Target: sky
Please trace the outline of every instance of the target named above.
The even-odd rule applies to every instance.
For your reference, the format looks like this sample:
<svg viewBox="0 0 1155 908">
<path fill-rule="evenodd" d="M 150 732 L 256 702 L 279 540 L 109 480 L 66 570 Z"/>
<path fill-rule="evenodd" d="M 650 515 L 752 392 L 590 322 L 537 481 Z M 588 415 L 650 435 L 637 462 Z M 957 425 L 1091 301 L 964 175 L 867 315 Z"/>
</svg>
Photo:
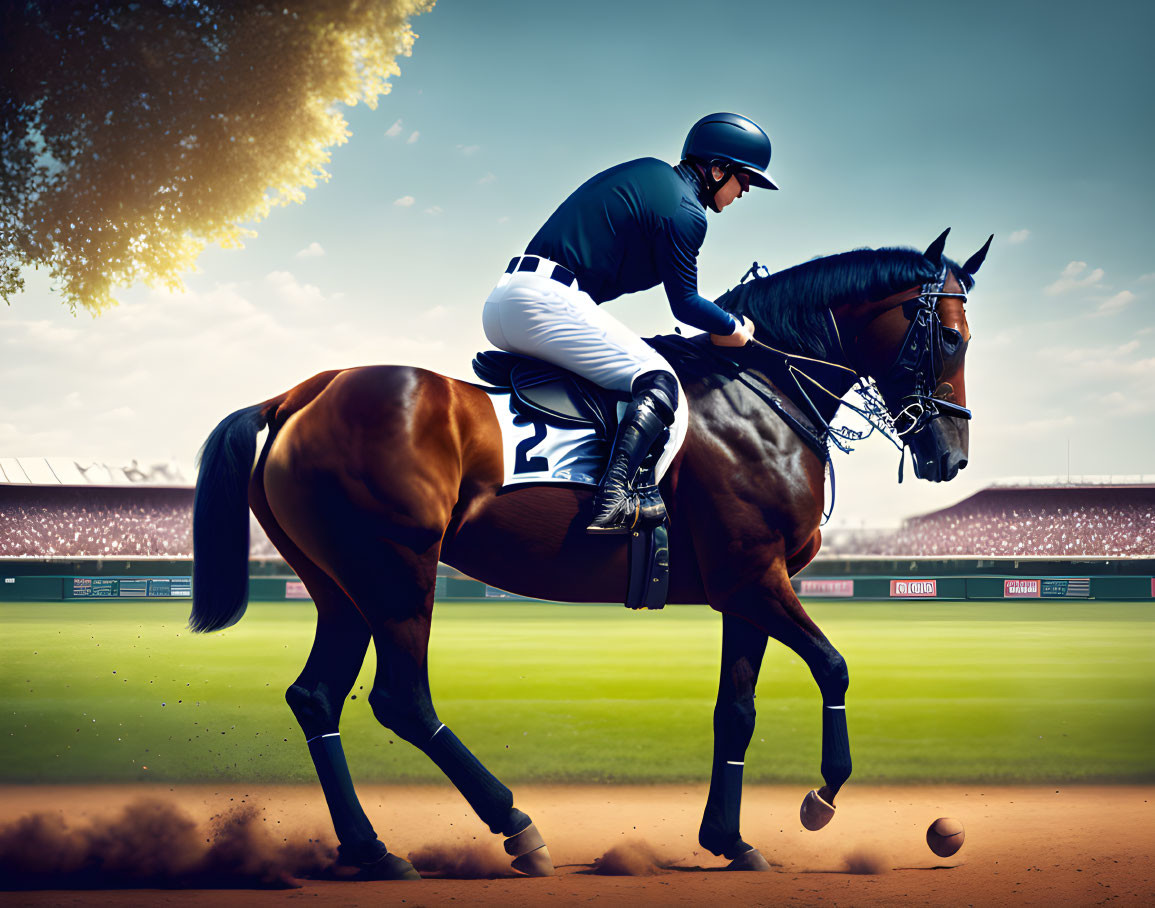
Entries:
<svg viewBox="0 0 1155 908">
<path fill-rule="evenodd" d="M 1151 158 L 1155 72 L 1147 43 L 1155 25 L 1155 5 L 1147 3 L 793 3 L 586 2 L 579 4 L 444 0 L 414 22 L 419 37 L 378 108 L 348 108 L 351 140 L 333 151 L 329 180 L 307 193 L 304 203 L 274 210 L 240 250 L 207 249 L 183 294 L 128 287 L 117 308 L 97 318 L 70 314 L 41 273 L 27 274 L 27 290 L 0 313 L 0 456 L 191 463 L 201 442 L 224 414 L 274 395 L 324 369 L 384 362 L 413 364 L 469 379 L 472 354 L 488 346 L 481 328 L 481 305 L 504 267 L 573 188 L 600 170 L 643 155 L 676 162 L 687 130 L 703 114 L 725 109 L 749 116 L 766 128 L 775 149 L 769 170 L 782 191 L 754 191 L 710 219 L 699 261 L 700 290 L 711 299 L 735 284 L 754 259 L 776 271 L 813 257 L 865 246 L 925 246 L 949 226 L 948 255 L 962 262 L 994 232 L 994 243 L 968 304 L 967 397 L 973 412 L 970 466 L 951 483 L 896 482 L 897 451 L 877 437 L 834 459 L 838 494 L 832 527 L 884 526 L 942 507 L 1007 477 L 1155 476 L 1155 271 Z M 656 289 L 607 303 L 607 310 L 643 335 L 671 331 L 675 323 L 661 290 Z"/>
</svg>

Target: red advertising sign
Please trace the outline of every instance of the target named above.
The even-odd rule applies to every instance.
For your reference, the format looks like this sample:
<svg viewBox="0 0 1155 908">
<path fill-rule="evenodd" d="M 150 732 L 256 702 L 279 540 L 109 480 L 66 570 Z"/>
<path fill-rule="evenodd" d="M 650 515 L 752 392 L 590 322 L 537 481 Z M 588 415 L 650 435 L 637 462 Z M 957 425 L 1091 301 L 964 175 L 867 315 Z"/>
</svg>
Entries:
<svg viewBox="0 0 1155 908">
<path fill-rule="evenodd" d="M 836 598 L 849 598 L 854 596 L 854 581 L 850 579 L 803 579 L 800 583 L 800 594 Z"/>
<path fill-rule="evenodd" d="M 1155 600 L 1155 576 L 1151 580 L 1151 597 Z"/>
<path fill-rule="evenodd" d="M 285 595 L 286 599 L 311 599 L 310 595 L 304 584 L 299 581 L 286 581 Z"/>
<path fill-rule="evenodd" d="M 1040 580 L 1015 578 L 1004 580 L 1004 598 L 1040 598 Z"/>
<path fill-rule="evenodd" d="M 932 598 L 937 596 L 937 581 L 932 579 L 923 580 L 890 580 L 890 596 L 905 598 Z"/>
</svg>

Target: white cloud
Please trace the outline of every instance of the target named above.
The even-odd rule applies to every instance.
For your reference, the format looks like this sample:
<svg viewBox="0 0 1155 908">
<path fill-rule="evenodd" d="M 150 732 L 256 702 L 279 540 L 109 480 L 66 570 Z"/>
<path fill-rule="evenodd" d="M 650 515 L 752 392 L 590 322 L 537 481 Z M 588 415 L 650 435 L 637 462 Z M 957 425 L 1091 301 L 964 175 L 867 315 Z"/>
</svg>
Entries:
<svg viewBox="0 0 1155 908">
<path fill-rule="evenodd" d="M 16 308 L 0 307 L 0 388 L 21 389 L 21 394 L 0 394 L 0 456 L 59 456 L 105 461 L 170 457 L 188 463 L 213 426 L 230 411 L 284 391 L 316 372 L 361 364 L 389 362 L 418 363 L 443 371 L 461 358 L 445 352 L 455 323 L 452 315 L 423 319 L 421 310 L 374 322 L 357 299 L 340 304 L 336 295 L 297 280 L 289 271 L 275 271 L 256 281 L 177 293 L 140 289 L 126 293 L 127 301 L 96 319 L 74 319 L 63 309 L 44 318 L 23 319 Z M 180 401 L 179 414 L 174 417 L 174 401 Z M 9 347 L 9 338 L 26 343 Z"/>
<path fill-rule="evenodd" d="M 477 182 L 481 185 L 489 184 L 495 182 L 497 178 L 492 172 L 488 172 L 480 178 Z"/>
<path fill-rule="evenodd" d="M 0 422 L 0 450 L 6 456 L 44 456 L 44 452 L 69 452 L 75 448 L 75 443 L 72 439 L 72 430 L 63 426 L 48 426 L 32 428 L 27 420 L 21 419 L 19 424 L 11 422 Z"/>
<path fill-rule="evenodd" d="M 1137 279 L 1138 282 L 1149 282 L 1155 280 L 1155 272 L 1151 272 L 1140 275 Z"/>
<path fill-rule="evenodd" d="M 443 208 L 435 205 L 425 209 L 424 213 L 435 216 L 443 213 Z"/>
<path fill-rule="evenodd" d="M 392 204 L 396 207 L 409 207 L 413 206 L 415 202 L 415 198 L 409 194 L 396 199 Z"/>
<path fill-rule="evenodd" d="M 503 224 L 509 222 L 510 219 L 509 216 L 502 216 L 497 219 L 497 224 Z"/>
<path fill-rule="evenodd" d="M 1040 348 L 1037 355 L 1052 366 L 1066 364 L 1072 368 L 1060 372 L 1083 384 L 1092 379 L 1113 380 L 1130 378 L 1141 380 L 1143 384 L 1155 379 L 1155 358 L 1127 360 L 1124 355 L 1139 347 L 1129 349 L 1130 343 L 1119 347 L 1104 346 L 1089 348 L 1074 348 L 1054 347 Z"/>
<path fill-rule="evenodd" d="M 480 150 L 480 146 L 475 144 L 471 145 L 466 145 L 458 144 L 457 147 L 462 154 L 466 156 L 471 156 Z"/>
<path fill-rule="evenodd" d="M 1086 273 L 1087 263 L 1080 261 L 1071 261 L 1063 270 L 1058 279 L 1046 287 L 1044 292 L 1050 295 L 1056 295 L 1074 289 L 1091 286 L 1099 283 L 1104 275 L 1104 271 L 1098 268 Z"/>
<path fill-rule="evenodd" d="M 402 132 L 402 120 L 398 118 L 385 132 L 385 137 L 394 138 Z"/>
<path fill-rule="evenodd" d="M 1011 244 L 1020 244 L 1026 241 L 1031 236 L 1031 230 L 1023 228 L 1025 229 L 1014 230 L 1008 237 L 1008 242 Z"/>
<path fill-rule="evenodd" d="M 306 247 L 298 251 L 295 255 L 297 259 L 320 257 L 325 256 L 325 251 L 321 245 L 317 242 L 312 242 Z"/>
<path fill-rule="evenodd" d="M 1096 311 L 1098 314 L 1107 315 L 1116 313 L 1127 307 L 1136 298 L 1134 293 L 1127 290 L 1123 290 L 1101 302 Z"/>
<path fill-rule="evenodd" d="M 1106 412 L 1114 416 L 1132 416 L 1155 411 L 1155 398 L 1143 395 L 1128 394 L 1115 390 L 1103 396 L 1102 403 L 1106 405 Z"/>
<path fill-rule="evenodd" d="M 274 271 L 265 276 L 265 285 L 271 292 L 273 298 L 279 303 L 286 303 L 302 309 L 319 308 L 325 301 L 325 297 L 318 287 L 307 284 L 300 284 L 292 273 L 284 271 Z"/>
<path fill-rule="evenodd" d="M 1117 352 L 1124 355 L 1135 351 L 1140 346 L 1139 341 L 1135 340 L 1130 341 L 1117 347 Z"/>
<path fill-rule="evenodd" d="M 63 325 L 54 321 L 53 320 L 20 321 L 8 328 L 0 338 L 0 344 L 22 350 L 47 349 L 67 346 L 80 342 L 82 331 L 73 323 Z"/>
<path fill-rule="evenodd" d="M 409 136 L 406 141 L 406 144 L 413 144 L 417 142 L 421 133 L 415 129 Z"/>
<path fill-rule="evenodd" d="M 1016 424 L 1016 430 L 1023 433 L 1031 432 L 1040 433 L 1070 426 L 1076 423 L 1075 417 L 1069 414 L 1035 419 Z"/>
</svg>

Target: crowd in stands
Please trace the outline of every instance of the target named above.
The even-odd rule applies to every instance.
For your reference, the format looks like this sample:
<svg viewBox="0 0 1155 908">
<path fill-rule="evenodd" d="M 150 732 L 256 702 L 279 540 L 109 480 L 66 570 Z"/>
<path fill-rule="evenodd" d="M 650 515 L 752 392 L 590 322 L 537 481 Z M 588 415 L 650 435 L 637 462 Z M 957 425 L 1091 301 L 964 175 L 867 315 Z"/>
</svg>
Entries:
<svg viewBox="0 0 1155 908">
<path fill-rule="evenodd" d="M 29 488 L 0 486 L 0 557 L 31 557 L 60 556 L 123 558 L 134 556 L 192 557 L 192 489 Z M 277 557 L 277 552 L 253 518 L 250 557 Z"/>
<path fill-rule="evenodd" d="M 950 508 L 909 520 L 897 531 L 838 531 L 825 534 L 823 555 L 1008 557 L 1013 556 L 1155 556 L 1155 486 L 1119 487 L 987 489 Z M 32 557 L 59 556 L 123 558 L 139 555 L 185 558 L 192 555 L 191 525 L 192 489 L 40 487 L 0 485 L 0 557 Z M 276 558 L 279 554 L 252 518 L 250 558 Z"/>
<path fill-rule="evenodd" d="M 1079 556 L 1155 556 L 1155 487 L 1115 488 L 1021 489 L 988 489 L 948 509 L 906 521 L 899 530 L 891 532 L 850 532 L 835 537 L 835 546 L 824 546 L 824 554 L 898 556 L 1052 556 L 1060 558 Z"/>
</svg>

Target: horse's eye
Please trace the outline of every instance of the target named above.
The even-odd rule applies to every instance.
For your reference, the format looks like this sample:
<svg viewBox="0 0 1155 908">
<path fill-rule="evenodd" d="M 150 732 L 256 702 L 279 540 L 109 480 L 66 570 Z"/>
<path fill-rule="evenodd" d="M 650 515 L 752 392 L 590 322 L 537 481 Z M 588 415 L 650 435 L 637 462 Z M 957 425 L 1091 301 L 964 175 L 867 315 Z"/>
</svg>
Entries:
<svg viewBox="0 0 1155 908">
<path fill-rule="evenodd" d="M 963 341 L 963 336 L 958 330 L 946 327 L 942 327 L 940 333 L 941 342 L 943 351 L 945 357 L 949 357 L 956 353 Z"/>
</svg>

